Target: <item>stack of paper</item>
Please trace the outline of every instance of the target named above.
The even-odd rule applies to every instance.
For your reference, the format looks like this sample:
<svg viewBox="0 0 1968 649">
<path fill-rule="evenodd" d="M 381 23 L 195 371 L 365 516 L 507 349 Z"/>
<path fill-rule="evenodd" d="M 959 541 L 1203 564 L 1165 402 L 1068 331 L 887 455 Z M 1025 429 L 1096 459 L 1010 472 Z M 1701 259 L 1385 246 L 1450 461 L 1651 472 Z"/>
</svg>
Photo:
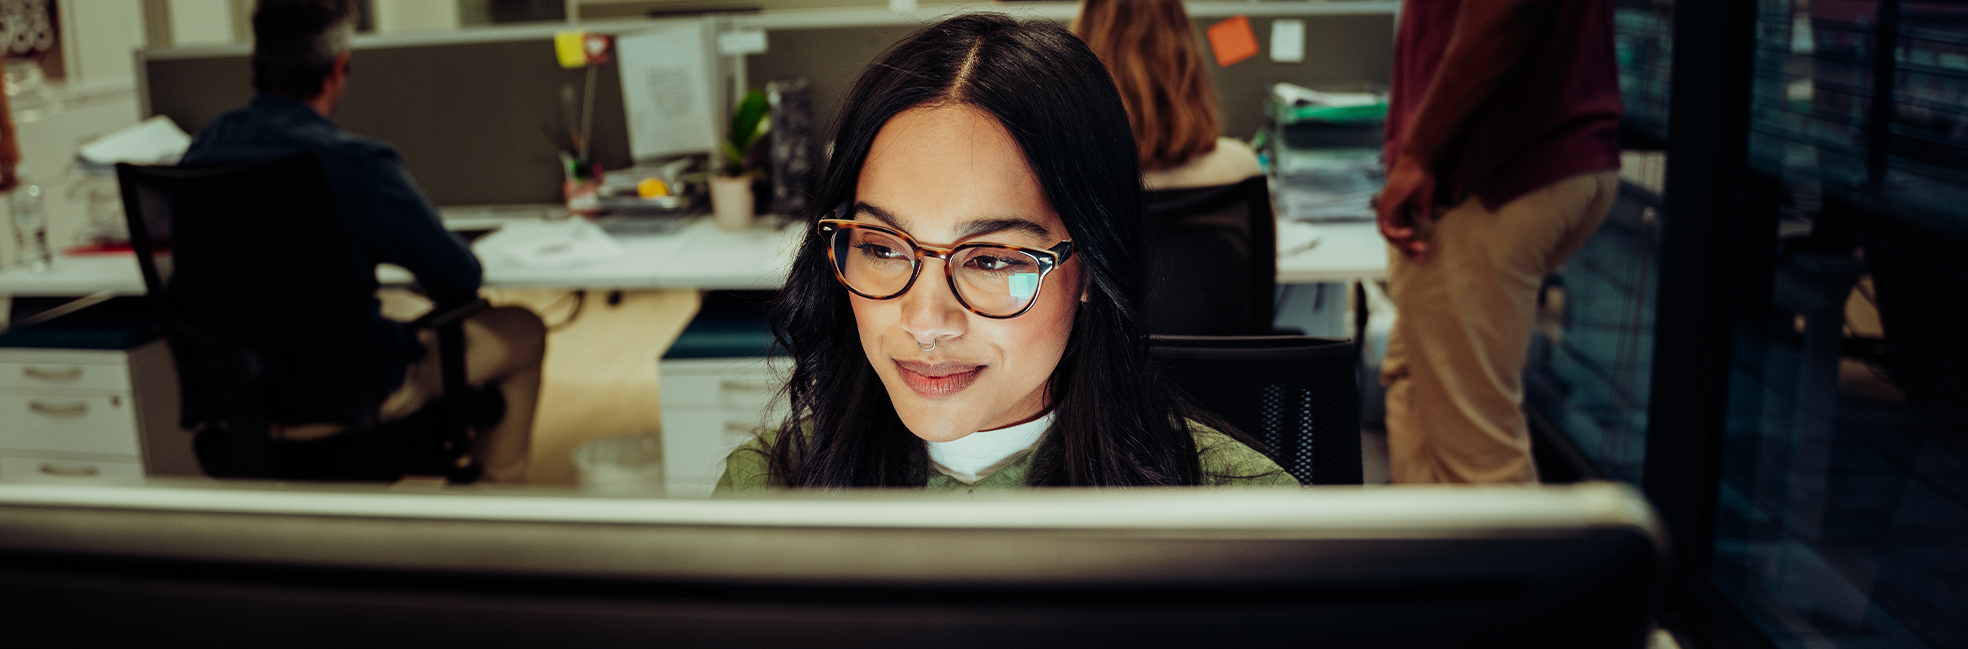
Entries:
<svg viewBox="0 0 1968 649">
<path fill-rule="evenodd" d="M 521 221 L 506 224 L 497 231 L 478 240 L 472 247 L 480 259 L 501 260 L 535 270 L 559 269 L 579 266 L 618 256 L 623 252 L 622 246 L 609 235 L 591 222 L 577 216 L 561 220 Z"/>
<path fill-rule="evenodd" d="M 167 117 L 159 115 L 96 139 L 78 148 L 78 158 L 83 167 L 106 168 L 118 163 L 149 165 L 175 164 L 189 148 L 192 138 Z"/>
<path fill-rule="evenodd" d="M 1386 111 L 1385 99 L 1378 94 L 1361 92 L 1345 93 L 1322 92 L 1287 83 L 1280 83 L 1273 86 L 1274 112 L 1272 116 L 1274 185 L 1280 215 L 1284 220 L 1335 221 L 1367 220 L 1372 218 L 1371 202 L 1385 181 L 1378 142 Z"/>
<path fill-rule="evenodd" d="M 1277 198 L 1281 218 L 1322 221 L 1367 220 L 1373 217 L 1371 203 L 1385 181 L 1379 152 L 1368 149 L 1327 149 L 1297 150 L 1283 149 L 1277 157 Z"/>
</svg>

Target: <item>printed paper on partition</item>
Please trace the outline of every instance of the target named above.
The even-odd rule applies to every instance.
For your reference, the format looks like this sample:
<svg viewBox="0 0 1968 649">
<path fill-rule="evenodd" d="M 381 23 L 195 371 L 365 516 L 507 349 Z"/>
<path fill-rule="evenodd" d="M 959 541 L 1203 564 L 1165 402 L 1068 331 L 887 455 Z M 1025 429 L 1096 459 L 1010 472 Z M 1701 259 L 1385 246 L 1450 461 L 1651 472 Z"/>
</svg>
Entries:
<svg viewBox="0 0 1968 649">
<path fill-rule="evenodd" d="M 632 157 L 637 160 L 716 151 L 719 126 L 714 101 L 713 65 L 702 20 L 652 20 L 655 27 L 619 37 L 616 44 Z"/>
</svg>

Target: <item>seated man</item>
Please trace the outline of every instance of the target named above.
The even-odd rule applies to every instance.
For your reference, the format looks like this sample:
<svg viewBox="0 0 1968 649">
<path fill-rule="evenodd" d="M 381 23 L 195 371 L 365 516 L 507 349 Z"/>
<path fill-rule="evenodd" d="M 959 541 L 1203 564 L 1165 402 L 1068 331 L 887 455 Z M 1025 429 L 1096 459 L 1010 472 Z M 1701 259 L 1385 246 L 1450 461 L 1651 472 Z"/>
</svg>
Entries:
<svg viewBox="0 0 1968 649">
<path fill-rule="evenodd" d="M 318 154 L 340 215 L 355 244 L 354 255 L 373 286 L 375 265 L 389 262 L 411 271 L 431 299 L 441 303 L 475 298 L 483 275 L 477 259 L 458 238 L 444 230 L 433 207 L 409 178 L 397 151 L 385 143 L 348 134 L 327 118 L 344 91 L 349 72 L 349 38 L 356 20 L 355 0 L 260 0 L 254 14 L 253 82 L 258 95 L 246 107 L 218 117 L 198 135 L 183 160 L 184 164 L 205 164 L 279 156 L 310 150 Z M 505 417 L 490 431 L 479 431 L 473 451 L 487 481 L 519 481 L 525 472 L 544 352 L 545 327 L 531 311 L 508 307 L 482 311 L 465 322 L 467 379 L 474 385 L 495 385 L 506 401 Z M 383 403 L 380 415 L 386 421 L 411 415 L 442 391 L 434 337 L 383 317 L 379 300 L 374 321 L 377 349 L 398 387 Z M 332 431 L 295 426 L 275 428 L 275 436 L 300 439 Z"/>
</svg>

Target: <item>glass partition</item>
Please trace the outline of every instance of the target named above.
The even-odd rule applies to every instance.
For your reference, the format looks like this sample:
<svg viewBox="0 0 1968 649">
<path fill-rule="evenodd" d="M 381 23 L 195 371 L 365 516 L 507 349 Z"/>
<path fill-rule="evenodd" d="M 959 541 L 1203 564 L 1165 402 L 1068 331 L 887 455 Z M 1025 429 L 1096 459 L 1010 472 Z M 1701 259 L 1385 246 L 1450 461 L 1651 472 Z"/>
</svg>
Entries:
<svg viewBox="0 0 1968 649">
<path fill-rule="evenodd" d="M 1668 95 L 1672 16 L 1667 4 L 1640 0 L 1620 2 L 1617 8 L 1615 34 L 1624 115 L 1622 121 L 1622 180 L 1620 197 L 1599 232 L 1545 286 L 1539 327 L 1534 335 L 1525 377 L 1526 400 L 1534 425 L 1561 436 L 1599 475 L 1638 484 L 1642 479 L 1657 292 L 1659 230 L 1657 218 L 1665 174 L 1665 155 L 1660 149 L 1667 136 Z"/>
<path fill-rule="evenodd" d="M 1773 226 L 1747 240 L 1736 294 L 1751 298 L 1737 309 L 1710 581 L 1778 647 L 1968 647 L 1960 604 L 1968 597 L 1968 307 L 1968 265 L 1959 254 L 1968 220 L 1960 206 L 1968 189 L 1968 123 L 1961 103 L 1968 86 L 1968 8 L 1956 3 L 1879 0 L 1761 0 L 1758 5 L 1748 141 L 1749 186 L 1743 218 Z"/>
</svg>

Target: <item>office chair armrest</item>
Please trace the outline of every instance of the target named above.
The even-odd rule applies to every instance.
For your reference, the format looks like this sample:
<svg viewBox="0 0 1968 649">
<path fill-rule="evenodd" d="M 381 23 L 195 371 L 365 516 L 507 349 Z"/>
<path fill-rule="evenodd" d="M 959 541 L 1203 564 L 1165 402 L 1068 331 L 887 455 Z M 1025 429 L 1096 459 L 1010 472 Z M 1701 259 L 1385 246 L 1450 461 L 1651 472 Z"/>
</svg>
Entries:
<svg viewBox="0 0 1968 649">
<path fill-rule="evenodd" d="M 437 304 L 432 311 L 412 323 L 413 328 L 434 330 L 436 334 L 443 396 L 449 420 L 450 439 L 446 446 L 454 458 L 469 455 L 472 441 L 468 428 L 473 419 L 472 412 L 473 391 L 467 380 L 466 349 L 463 324 L 466 318 L 489 307 L 489 302 L 481 297 L 466 301 Z M 447 479 L 455 484 L 475 481 L 481 468 L 474 464 L 451 466 Z"/>
<path fill-rule="evenodd" d="M 435 329 L 449 324 L 460 323 L 466 318 L 489 307 L 489 302 L 483 298 L 475 298 L 468 301 L 448 304 L 439 303 L 430 312 L 410 323 L 412 327 L 419 329 Z"/>
</svg>

